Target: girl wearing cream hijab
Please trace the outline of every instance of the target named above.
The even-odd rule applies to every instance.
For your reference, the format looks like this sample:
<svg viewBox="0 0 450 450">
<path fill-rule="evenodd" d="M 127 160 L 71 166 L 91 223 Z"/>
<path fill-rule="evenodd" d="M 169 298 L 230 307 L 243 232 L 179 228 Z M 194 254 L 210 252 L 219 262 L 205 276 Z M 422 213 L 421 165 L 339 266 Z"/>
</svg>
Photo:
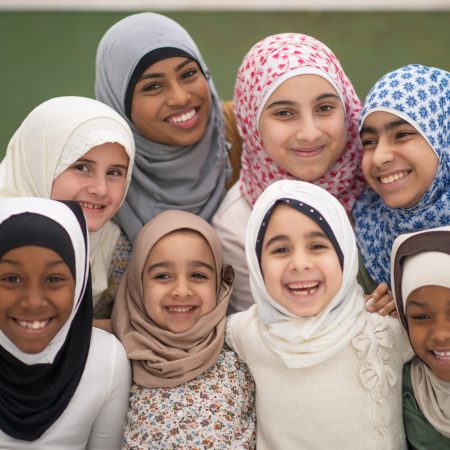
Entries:
<svg viewBox="0 0 450 450">
<path fill-rule="evenodd" d="M 403 413 L 408 444 L 410 449 L 437 450 L 450 448 L 450 265 L 450 227 L 443 227 L 402 235 L 394 241 L 391 258 L 393 292 L 400 318 L 407 332 L 416 357 L 403 367 Z"/>
<path fill-rule="evenodd" d="M 113 330 L 124 346 L 133 368 L 133 379 L 124 444 L 124 449 L 209 448 L 254 448 L 255 415 L 254 408 L 254 383 L 246 367 L 234 352 L 224 346 L 225 317 L 234 277 L 231 266 L 224 266 L 221 246 L 215 231 L 202 218 L 186 212 L 170 210 L 160 214 L 142 228 L 136 239 L 132 257 L 126 273 L 122 279 L 112 315 Z"/>
<path fill-rule="evenodd" d="M 79 97 L 58 97 L 47 101 L 36 107 L 25 119 L 8 144 L 6 155 L 0 166 L 0 197 L 39 197 L 60 200 L 74 200 L 80 204 L 88 224 L 94 307 L 108 287 L 108 272 L 113 273 L 112 261 L 119 258 L 121 245 L 120 228 L 110 220 L 114 215 L 123 201 L 130 181 L 135 151 L 133 137 L 128 125 L 117 113 L 107 106 L 95 100 Z"/>
</svg>

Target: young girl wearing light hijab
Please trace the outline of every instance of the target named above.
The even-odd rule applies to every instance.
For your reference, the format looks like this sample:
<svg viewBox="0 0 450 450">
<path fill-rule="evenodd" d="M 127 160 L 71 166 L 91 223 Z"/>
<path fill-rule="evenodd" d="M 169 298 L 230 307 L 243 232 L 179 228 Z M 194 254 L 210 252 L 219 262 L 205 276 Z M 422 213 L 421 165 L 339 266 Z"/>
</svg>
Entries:
<svg viewBox="0 0 450 450">
<path fill-rule="evenodd" d="M 323 189 L 310 183 L 291 180 L 276 181 L 264 191 L 254 205 L 247 228 L 246 251 L 252 293 L 256 304 L 246 311 L 230 316 L 226 329 L 227 342 L 247 364 L 254 378 L 256 387 L 257 449 L 314 448 L 352 449 L 371 448 L 399 449 L 406 448 L 401 409 L 401 376 L 403 363 L 411 357 L 406 336 L 397 319 L 366 312 L 362 290 L 357 281 L 358 255 L 354 234 L 345 208 L 335 197 Z"/>
<path fill-rule="evenodd" d="M 245 57 L 238 72 L 233 101 L 238 129 L 243 139 L 242 167 L 239 181 L 231 188 L 213 219 L 213 224 L 223 244 L 225 258 L 236 271 L 236 282 L 231 301 L 231 312 L 247 309 L 253 303 L 248 278 L 248 269 L 245 261 L 244 248 L 245 231 L 254 203 L 263 190 L 275 181 L 283 179 L 295 179 L 311 182 L 324 188 L 339 199 L 349 214 L 356 199 L 362 191 L 365 184 L 360 167 L 361 152 L 357 123 L 361 108 L 361 103 L 335 55 L 323 44 L 308 35 L 290 33 L 270 36 L 255 44 Z M 366 290 L 371 293 L 372 286 Z"/>
<path fill-rule="evenodd" d="M 62 203 L 47 199 L 20 197 L 0 200 L 0 448 L 11 450 L 21 449 L 70 450 L 93 449 L 119 449 L 122 440 L 131 376 L 131 370 L 123 347 L 113 335 L 92 327 L 92 294 L 90 282 L 86 223 L 79 205 L 74 202 Z"/>
<path fill-rule="evenodd" d="M 393 292 L 400 318 L 407 332 L 416 356 L 412 361 L 404 366 L 403 379 L 403 413 L 407 440 L 410 448 L 416 450 L 442 450 L 450 448 L 450 271 L 450 227 L 443 227 L 399 236 L 394 242 L 391 258 Z"/>
<path fill-rule="evenodd" d="M 160 214 L 142 228 L 135 242 L 132 259 L 122 280 L 113 311 L 112 322 L 114 331 L 123 344 L 132 363 L 134 383 L 131 390 L 130 405 L 125 433 L 124 449 L 211 448 L 254 448 L 255 428 L 254 383 L 246 367 L 234 352 L 224 346 L 225 317 L 233 281 L 232 267 L 223 265 L 221 245 L 215 232 L 203 219 L 188 212 L 170 210 Z"/>
<path fill-rule="evenodd" d="M 5 157 L 0 166 L 0 197 L 34 196 L 59 200 L 73 200 L 79 203 L 86 217 L 89 233 L 91 271 L 92 275 L 94 308 L 108 286 L 108 281 L 112 279 L 117 283 L 109 288 L 116 291 L 118 287 L 117 277 L 113 279 L 113 272 L 120 269 L 120 259 L 124 241 L 120 238 L 120 228 L 110 220 L 116 212 L 124 198 L 130 180 L 134 157 L 134 146 L 133 137 L 127 123 L 109 107 L 95 100 L 79 97 L 59 97 L 46 101 L 34 109 L 26 118 L 10 140 Z"/>
<path fill-rule="evenodd" d="M 196 45 L 185 29 L 167 17 L 152 13 L 141 13 L 124 18 L 110 28 L 103 37 L 97 50 L 95 91 L 98 99 L 115 109 L 130 124 L 136 143 L 137 154 L 130 187 L 127 197 L 116 217 L 129 239 L 133 242 L 141 227 L 160 212 L 170 209 L 179 209 L 195 213 L 209 222 L 224 196 L 228 167 L 222 108 L 208 69 Z"/>
<path fill-rule="evenodd" d="M 401 234 L 442 226 L 450 225 L 450 73 L 441 69 L 417 65 L 408 65 L 385 75 L 377 82 L 367 96 L 360 122 L 363 151 L 362 167 L 369 186 L 356 203 L 352 213 L 355 219 L 355 232 L 365 267 L 374 281 L 390 283 L 390 252 L 395 238 Z"/>
</svg>

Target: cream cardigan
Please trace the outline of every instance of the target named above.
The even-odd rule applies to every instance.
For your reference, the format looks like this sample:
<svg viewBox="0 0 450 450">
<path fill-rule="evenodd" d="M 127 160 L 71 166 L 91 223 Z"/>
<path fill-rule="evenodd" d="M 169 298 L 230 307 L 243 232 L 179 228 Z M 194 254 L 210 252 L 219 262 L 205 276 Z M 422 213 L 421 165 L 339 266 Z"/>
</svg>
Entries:
<svg viewBox="0 0 450 450">
<path fill-rule="evenodd" d="M 402 364 L 413 356 L 406 335 L 397 319 L 367 313 L 365 328 L 345 349 L 317 365 L 299 369 L 288 369 L 281 359 L 266 346 L 261 338 L 259 327 L 264 326 L 257 315 L 257 306 L 252 306 L 250 310 L 233 315 L 228 320 L 226 336 L 227 342 L 247 364 L 256 384 L 257 450 L 321 449 L 326 450 L 359 450 L 364 449 L 397 450 L 406 448 L 402 417 Z"/>
</svg>

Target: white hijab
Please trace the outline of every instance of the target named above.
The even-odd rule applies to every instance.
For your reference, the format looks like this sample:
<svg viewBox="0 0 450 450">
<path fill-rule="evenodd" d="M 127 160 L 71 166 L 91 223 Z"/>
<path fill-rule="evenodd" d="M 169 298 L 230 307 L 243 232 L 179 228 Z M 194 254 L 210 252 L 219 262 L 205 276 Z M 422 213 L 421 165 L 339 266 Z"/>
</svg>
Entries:
<svg viewBox="0 0 450 450">
<path fill-rule="evenodd" d="M 116 142 L 123 146 L 130 159 L 127 174 L 126 190 L 131 178 L 135 150 L 133 137 L 130 128 L 124 119 L 109 107 L 95 100 L 81 97 L 58 97 L 47 101 L 35 108 L 26 118 L 10 140 L 5 157 L 0 165 L 0 198 L 21 196 L 50 198 L 53 182 L 58 175 L 95 146 L 110 142 Z M 110 220 L 99 230 L 89 234 L 90 246 L 90 258 L 93 288 L 93 299 L 95 304 L 107 287 L 108 269 L 117 240 L 120 234 L 120 228 Z"/>
<path fill-rule="evenodd" d="M 394 242 L 391 255 L 391 284 L 398 311 L 403 324 L 408 332 L 407 322 L 405 313 L 408 296 L 415 290 L 423 286 L 432 285 L 450 288 L 450 226 L 446 226 L 398 236 Z M 411 365 L 411 381 L 415 398 L 420 409 L 432 427 L 446 437 L 450 439 L 450 382 L 440 380 L 419 358 L 415 358 Z"/>
<path fill-rule="evenodd" d="M 278 354 L 288 367 L 295 368 L 311 366 L 325 360 L 343 349 L 365 326 L 365 301 L 356 279 L 358 268 L 358 254 L 354 234 L 345 209 L 336 198 L 320 187 L 305 182 L 290 180 L 276 181 L 264 191 L 255 204 L 247 226 L 246 245 L 246 253 L 250 276 L 250 286 L 262 322 L 261 329 L 262 338 L 271 350 Z M 311 317 L 299 317 L 293 314 L 277 303 L 269 294 L 265 286 L 256 251 L 258 235 L 266 214 L 276 202 L 282 199 L 293 199 L 304 203 L 315 209 L 329 225 L 344 256 L 342 285 L 335 297 L 318 315 Z"/>
</svg>

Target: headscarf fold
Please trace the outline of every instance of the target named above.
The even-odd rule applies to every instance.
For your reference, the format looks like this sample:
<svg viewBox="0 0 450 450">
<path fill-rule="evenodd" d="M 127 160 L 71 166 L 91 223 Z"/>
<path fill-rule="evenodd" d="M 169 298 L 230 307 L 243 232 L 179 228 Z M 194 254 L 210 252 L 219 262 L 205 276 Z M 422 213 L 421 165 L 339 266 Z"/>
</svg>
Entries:
<svg viewBox="0 0 450 450">
<path fill-rule="evenodd" d="M 288 367 L 295 368 L 311 366 L 327 359 L 343 349 L 365 326 L 365 302 L 356 279 L 358 268 L 358 253 L 352 228 L 344 208 L 336 198 L 320 187 L 305 182 L 290 180 L 276 181 L 264 191 L 255 204 L 247 226 L 246 243 L 246 253 L 250 276 L 250 286 L 262 322 L 261 335 L 268 347 L 278 354 Z M 302 202 L 310 206 L 316 217 L 311 217 L 322 228 L 325 221 L 334 235 L 334 241 L 339 247 L 343 256 L 343 273 L 342 284 L 336 295 L 326 307 L 314 317 L 298 317 L 279 304 L 271 297 L 266 288 L 257 255 L 258 239 L 264 239 L 260 234 L 260 228 L 268 225 L 264 221 L 268 212 L 278 201 L 287 204 L 292 200 Z"/>
<path fill-rule="evenodd" d="M 405 328 L 408 333 L 408 326 L 405 314 L 407 300 L 410 293 L 423 286 L 432 285 L 450 288 L 450 226 L 447 226 L 399 236 L 394 242 L 391 257 L 391 270 L 393 293 L 399 315 Z M 450 382 L 438 379 L 428 367 L 416 357 L 411 364 L 411 380 L 415 397 L 420 409 L 430 424 L 443 435 L 450 438 Z"/>
<path fill-rule="evenodd" d="M 133 255 L 126 273 L 122 279 L 116 299 L 112 317 L 113 330 L 126 349 L 128 357 L 132 362 L 134 383 L 148 387 L 175 387 L 193 379 L 214 365 L 223 347 L 226 311 L 230 296 L 233 279 L 231 266 L 224 266 L 221 245 L 216 233 L 203 219 L 190 213 L 170 210 L 160 214 L 144 226 L 139 233 L 134 246 Z M 160 328 L 148 315 L 145 309 L 142 275 L 147 258 L 154 245 L 163 237 L 175 231 L 188 229 L 197 232 L 207 241 L 213 254 L 216 267 L 217 304 L 213 310 L 200 318 L 190 330 L 182 333 L 175 333 Z"/>
<path fill-rule="evenodd" d="M 439 160 L 436 176 L 432 184 L 418 204 L 410 208 L 391 208 L 386 205 L 381 197 L 369 187 L 358 200 L 352 212 L 355 219 L 355 231 L 365 266 L 371 277 L 377 282 L 390 282 L 390 252 L 395 238 L 401 234 L 450 225 L 450 73 L 440 69 L 418 65 L 408 65 L 384 75 L 372 88 L 366 99 L 360 122 L 360 128 L 369 114 L 378 111 L 385 111 L 396 115 L 414 126 L 432 148 Z M 425 158 L 423 164 L 427 163 Z"/>
<path fill-rule="evenodd" d="M 335 55 L 321 42 L 307 35 L 292 33 L 286 33 L 267 37 L 255 45 L 245 57 L 238 72 L 233 101 L 238 129 L 243 139 L 242 165 L 240 180 L 240 189 L 250 205 L 253 205 L 263 190 L 270 184 L 280 179 L 296 179 L 273 161 L 264 150 L 258 124 L 260 114 L 269 97 L 280 84 L 290 78 L 302 74 L 314 74 L 325 78 L 334 88 L 341 98 L 346 118 L 347 140 L 342 153 L 332 168 L 314 183 L 334 195 L 344 206 L 349 213 L 365 184 L 361 169 L 361 149 L 357 124 L 361 108 L 361 103 Z"/>
<path fill-rule="evenodd" d="M 79 205 L 73 202 L 64 203 L 46 199 L 26 198 L 0 199 L 0 257 L 12 249 L 28 245 L 34 245 L 48 248 L 59 254 L 70 268 L 75 280 L 75 289 L 72 310 L 67 321 L 49 344 L 42 352 L 35 354 L 27 354 L 21 350 L 0 330 L 0 363 L 2 368 L 0 372 L 0 428 L 7 434 L 17 439 L 28 441 L 35 441 L 58 419 L 70 402 L 83 373 L 89 350 L 91 336 L 93 308 L 89 272 L 87 230 L 83 214 Z"/>
<path fill-rule="evenodd" d="M 132 133 L 125 121 L 109 107 L 95 100 L 81 97 L 58 97 L 47 101 L 35 108 L 22 123 L 9 142 L 5 157 L 0 166 L 0 197 L 32 196 L 46 198 L 50 198 L 54 180 L 77 160 L 94 147 L 109 142 L 116 142 L 123 146 L 130 159 L 127 174 L 127 188 L 130 181 L 134 157 L 134 145 Z M 107 287 L 107 274 L 115 245 L 120 233 L 119 227 L 110 220 L 98 231 L 89 233 L 90 247 L 90 259 L 93 282 L 94 303 L 98 300 L 101 294 Z"/>
<path fill-rule="evenodd" d="M 103 37 L 97 49 L 95 94 L 99 100 L 109 105 L 122 115 L 132 129 L 136 144 L 136 158 L 132 181 L 127 197 L 117 216 L 118 221 L 130 239 L 134 240 L 140 228 L 149 220 L 161 212 L 170 209 L 180 209 L 194 213 L 209 221 L 218 207 L 224 195 L 227 172 L 227 160 L 222 109 L 218 96 L 206 65 L 197 47 L 191 37 L 179 24 L 164 16 L 152 13 L 140 13 L 125 18 L 111 27 Z M 136 67 L 146 55 L 161 48 L 178 49 L 191 56 L 198 64 L 206 78 L 212 99 L 212 111 L 205 133 L 200 141 L 187 147 L 164 144 L 148 140 L 140 134 L 127 115 L 125 102 L 130 81 Z"/>
</svg>

